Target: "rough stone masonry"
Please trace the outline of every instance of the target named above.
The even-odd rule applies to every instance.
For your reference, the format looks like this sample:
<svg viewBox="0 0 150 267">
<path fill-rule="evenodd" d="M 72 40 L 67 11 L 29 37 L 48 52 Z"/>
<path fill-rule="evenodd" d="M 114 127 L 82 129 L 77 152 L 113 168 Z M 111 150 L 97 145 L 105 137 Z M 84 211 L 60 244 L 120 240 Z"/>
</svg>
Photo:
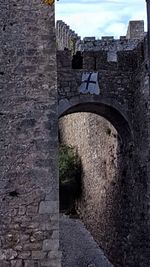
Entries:
<svg viewBox="0 0 150 267">
<path fill-rule="evenodd" d="M 101 247 L 105 252 L 113 264 L 118 267 L 145 267 L 150 266 L 150 233 L 150 219 L 149 206 L 150 201 L 149 152 L 149 140 L 150 136 L 149 127 L 150 118 L 149 107 L 149 82 L 147 64 L 147 42 L 144 30 L 144 25 L 142 21 L 133 21 L 129 23 L 127 35 L 116 40 L 112 37 L 104 37 L 100 40 L 96 40 L 95 37 L 87 37 L 81 40 L 69 30 L 63 22 L 58 22 L 57 44 L 60 41 L 59 51 L 57 53 L 57 65 L 59 108 L 60 124 L 60 135 L 63 142 L 74 145 L 77 149 L 83 166 L 82 187 L 82 195 L 80 201 L 77 205 L 78 213 Z M 87 92 L 83 94 L 79 93 L 83 73 L 89 73 L 94 72 L 98 73 L 98 79 L 100 90 L 99 95 Z M 109 146 L 116 142 L 112 136 L 107 137 L 107 132 L 104 126 L 104 121 L 98 122 L 99 120 L 89 113 L 95 113 L 107 119 L 115 128 L 120 140 L 119 149 L 113 151 L 113 155 L 116 159 L 117 163 L 116 168 L 111 160 L 112 155 L 109 151 Z M 76 53 L 76 49 L 80 51 L 83 64 L 75 68 L 72 59 L 72 54 Z M 74 45 L 70 52 L 71 46 L 67 46 L 74 35 Z M 76 112 L 91 112 L 82 116 Z M 92 157 L 97 157 L 92 164 Z M 62 32 L 67 31 L 64 35 L 64 41 Z M 115 167 L 116 173 L 112 174 Z M 111 174 L 107 175 L 111 169 Z M 96 149 L 101 151 L 94 152 Z"/>
<path fill-rule="evenodd" d="M 0 208 L 0 267 L 56 267 L 60 266 L 58 222 L 58 180 L 57 157 L 57 102 L 56 79 L 56 52 L 54 24 L 54 6 L 47 5 L 40 0 L 28 1 L 10 0 L 0 1 L 0 102 Z"/>
<path fill-rule="evenodd" d="M 0 267 L 60 267 L 58 212 L 58 194 L 57 135 L 57 126 L 58 120 L 57 113 L 56 62 L 56 47 L 54 21 L 54 6 L 47 5 L 40 0 L 10 0 L 0 1 L 0 20 L 0 104 L 0 184 Z M 126 267 L 146 267 L 150 265 L 149 253 L 150 249 L 149 231 L 150 225 L 149 205 L 150 201 L 150 164 L 149 149 L 150 129 L 149 125 L 150 119 L 149 91 L 147 69 L 147 47 L 146 38 L 133 43 L 132 49 L 128 40 L 121 41 L 114 47 L 115 41 L 106 39 L 99 43 L 94 40 L 85 39 L 86 46 L 82 42 L 80 48 L 83 53 L 83 70 L 71 70 L 71 52 L 62 50 L 58 54 L 58 72 L 59 110 L 61 116 L 77 111 L 91 111 L 107 118 L 115 127 L 124 141 L 125 146 L 125 159 L 128 163 L 127 168 L 126 179 L 122 177 L 117 187 L 118 191 L 114 188 L 114 195 L 118 192 L 120 204 L 118 213 L 117 206 L 113 206 L 115 215 L 121 215 L 115 218 L 116 228 L 113 236 L 117 237 L 117 242 L 110 241 L 114 256 L 119 256 L 119 261 Z M 93 69 L 101 73 L 101 94 L 97 97 L 89 95 L 80 95 L 78 89 L 83 71 L 93 71 Z M 124 194 L 128 195 L 128 202 L 123 198 Z M 92 44 L 97 50 L 92 51 Z M 132 36 L 129 29 L 128 36 Z M 76 49 L 74 42 L 72 49 Z M 83 47 L 90 47 L 89 51 Z"/>
</svg>

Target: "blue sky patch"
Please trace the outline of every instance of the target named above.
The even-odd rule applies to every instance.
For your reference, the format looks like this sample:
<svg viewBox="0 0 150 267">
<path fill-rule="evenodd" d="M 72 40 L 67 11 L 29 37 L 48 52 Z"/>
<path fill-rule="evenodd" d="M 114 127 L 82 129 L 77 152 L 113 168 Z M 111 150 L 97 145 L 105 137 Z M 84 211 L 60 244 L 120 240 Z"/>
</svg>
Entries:
<svg viewBox="0 0 150 267">
<path fill-rule="evenodd" d="M 65 22 L 82 37 L 89 36 L 95 36 L 99 38 L 106 35 L 115 36 L 115 38 L 119 38 L 119 36 L 126 35 L 127 27 L 129 20 L 145 20 L 145 31 L 146 29 L 146 1 L 142 0 L 60 0 L 56 2 L 56 20 L 60 19 Z"/>
</svg>

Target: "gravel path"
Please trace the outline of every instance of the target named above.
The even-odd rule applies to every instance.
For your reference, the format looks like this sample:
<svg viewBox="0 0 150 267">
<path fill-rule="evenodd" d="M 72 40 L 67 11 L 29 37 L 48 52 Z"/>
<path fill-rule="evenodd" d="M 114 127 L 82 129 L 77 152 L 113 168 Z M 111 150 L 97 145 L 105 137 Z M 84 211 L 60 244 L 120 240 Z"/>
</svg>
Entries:
<svg viewBox="0 0 150 267">
<path fill-rule="evenodd" d="M 91 235 L 87 230 L 81 221 L 77 219 L 72 219 L 65 215 L 61 215 L 60 220 L 60 248 L 62 252 L 62 267 L 113 267 L 105 257 L 103 252 L 98 246 Z"/>
</svg>

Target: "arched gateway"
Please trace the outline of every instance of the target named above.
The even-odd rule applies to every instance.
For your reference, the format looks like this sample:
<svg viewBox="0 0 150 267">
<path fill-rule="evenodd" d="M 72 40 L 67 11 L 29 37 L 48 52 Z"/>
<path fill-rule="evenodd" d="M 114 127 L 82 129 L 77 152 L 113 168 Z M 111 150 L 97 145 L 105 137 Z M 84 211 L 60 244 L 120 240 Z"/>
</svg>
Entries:
<svg viewBox="0 0 150 267">
<path fill-rule="evenodd" d="M 58 110 L 58 114 L 59 118 L 68 114 L 79 112 L 88 112 L 100 115 L 101 116 L 108 120 L 116 129 L 121 137 L 125 142 L 130 142 L 132 139 L 132 129 L 128 119 L 127 114 L 124 114 L 124 113 L 121 106 L 117 103 L 116 103 L 110 99 L 105 100 L 100 96 L 82 95 L 78 95 L 80 96 L 76 96 L 69 98 L 71 99 L 63 99 L 59 101 Z"/>
<path fill-rule="evenodd" d="M 149 246 L 147 241 L 146 234 L 148 231 L 148 219 L 144 216 L 148 211 L 148 203 L 145 197 L 148 193 L 146 185 L 148 181 L 147 148 L 149 121 L 149 113 L 147 109 L 149 101 L 148 73 L 145 68 L 147 59 L 146 50 L 146 40 L 128 39 L 115 40 L 107 39 L 101 41 L 97 41 L 86 37 L 81 46 L 82 56 L 82 67 L 74 69 L 74 64 L 72 67 L 72 57 L 71 52 L 66 49 L 57 52 L 58 112 L 59 117 L 78 112 L 88 112 L 97 114 L 107 119 L 116 129 L 121 138 L 123 144 L 122 157 L 122 164 L 120 169 L 118 182 L 110 185 L 108 192 L 111 196 L 107 203 L 109 203 L 105 218 L 106 224 L 100 223 L 103 229 L 101 246 L 116 266 L 130 266 L 134 267 L 139 264 L 143 267 L 147 261 L 142 258 L 139 251 L 146 251 Z M 128 33 L 132 37 L 131 31 L 133 24 L 131 23 Z M 142 242 L 138 241 L 140 236 L 142 236 Z M 140 242 L 140 248 L 136 244 Z"/>
</svg>

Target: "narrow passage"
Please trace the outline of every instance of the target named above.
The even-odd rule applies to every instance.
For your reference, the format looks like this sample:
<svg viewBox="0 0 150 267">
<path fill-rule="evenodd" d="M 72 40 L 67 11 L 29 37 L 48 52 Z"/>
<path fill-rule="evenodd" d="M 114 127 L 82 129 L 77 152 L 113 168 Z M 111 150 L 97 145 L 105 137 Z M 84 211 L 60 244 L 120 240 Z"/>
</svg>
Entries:
<svg viewBox="0 0 150 267">
<path fill-rule="evenodd" d="M 107 259 L 104 255 L 103 251 L 102 251 L 94 240 L 90 233 L 87 230 L 83 224 L 79 219 L 73 219 L 61 214 L 60 217 L 60 248 L 62 252 L 62 267 L 113 267 L 112 265 Z"/>
</svg>

